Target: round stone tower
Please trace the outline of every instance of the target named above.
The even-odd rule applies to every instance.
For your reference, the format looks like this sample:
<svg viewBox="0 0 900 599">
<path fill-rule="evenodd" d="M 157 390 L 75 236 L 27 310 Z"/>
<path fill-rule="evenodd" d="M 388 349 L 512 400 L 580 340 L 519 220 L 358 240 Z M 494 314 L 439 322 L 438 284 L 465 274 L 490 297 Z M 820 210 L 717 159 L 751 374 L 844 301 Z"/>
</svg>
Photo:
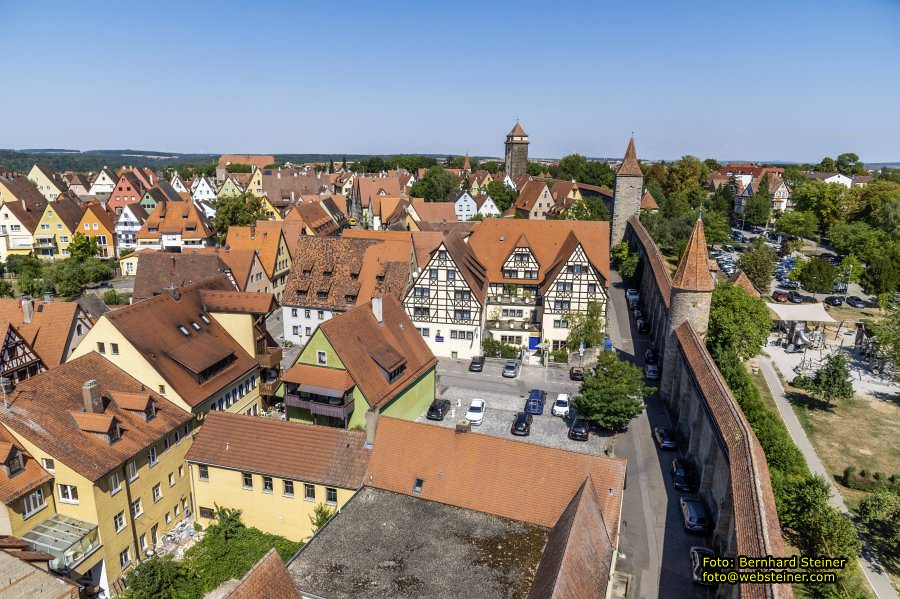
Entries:
<svg viewBox="0 0 900 599">
<path fill-rule="evenodd" d="M 633 136 L 629 142 L 622 162 L 616 171 L 610 246 L 617 245 L 623 241 L 629 217 L 640 214 L 643 186 L 643 175 L 636 154 L 634 139 Z"/>
</svg>

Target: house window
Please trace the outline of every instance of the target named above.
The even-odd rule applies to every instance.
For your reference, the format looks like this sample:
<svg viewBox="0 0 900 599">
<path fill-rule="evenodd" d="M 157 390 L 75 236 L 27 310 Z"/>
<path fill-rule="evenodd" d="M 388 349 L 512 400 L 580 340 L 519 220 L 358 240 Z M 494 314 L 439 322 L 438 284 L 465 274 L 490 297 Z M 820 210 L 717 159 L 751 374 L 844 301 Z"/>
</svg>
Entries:
<svg viewBox="0 0 900 599">
<path fill-rule="evenodd" d="M 503 272 L 503 277 L 512 279 L 517 278 L 518 272 L 517 270 L 509 269 L 504 269 Z"/>
<path fill-rule="evenodd" d="M 166 389 L 165 385 L 161 385 L 158 385 L 158 390 L 159 394 L 164 395 L 165 395 L 166 391 Z"/>
<path fill-rule="evenodd" d="M 138 473 L 138 466 L 136 461 L 129 461 L 127 467 L 128 477 L 129 481 L 133 481 L 138 478 L 139 474 Z"/>
<path fill-rule="evenodd" d="M 426 307 L 414 307 L 413 314 L 414 318 L 430 318 L 430 309 Z"/>
<path fill-rule="evenodd" d="M 315 485 L 308 483 L 304 483 L 304 499 L 312 501 L 316 499 Z"/>
<path fill-rule="evenodd" d="M 43 489 L 39 488 L 34 491 L 25 497 L 24 502 L 25 519 L 29 517 L 33 514 L 42 509 L 45 505 L 45 501 Z"/>
<path fill-rule="evenodd" d="M 120 565 L 122 569 L 126 568 L 130 564 L 131 560 L 130 551 L 130 547 L 125 548 L 119 555 Z"/>
<path fill-rule="evenodd" d="M 454 282 L 455 280 L 455 276 L 456 272 L 452 270 L 447 270 L 446 274 L 447 276 L 447 281 L 450 282 Z"/>
<path fill-rule="evenodd" d="M 430 329 L 428 328 L 419 328 L 417 329 L 424 338 L 429 338 L 430 336 Z"/>
<path fill-rule="evenodd" d="M 430 279 L 433 280 L 438 280 L 439 276 L 439 270 L 437 269 L 430 269 L 429 274 Z"/>
<path fill-rule="evenodd" d="M 437 252 L 437 256 L 438 260 L 447 260 L 448 254 L 446 250 L 440 250 Z"/>
<path fill-rule="evenodd" d="M 140 547 L 142 552 L 146 552 L 147 548 L 147 545 L 146 534 L 141 534 L 139 538 L 140 540 Z"/>
<path fill-rule="evenodd" d="M 289 497 L 294 497 L 294 485 L 293 481 L 285 480 L 283 482 L 283 492 L 284 496 Z"/>
<path fill-rule="evenodd" d="M 293 308 L 292 307 L 291 312 L 292 317 L 298 317 L 298 310 L 297 308 Z"/>
<path fill-rule="evenodd" d="M 153 467 L 157 464 L 158 460 L 157 451 L 155 447 L 151 446 L 148 451 L 148 457 L 149 467 Z"/>
<path fill-rule="evenodd" d="M 55 470 L 55 463 L 53 459 L 47 458 L 42 458 L 42 467 L 49 472 L 53 473 Z"/>
<path fill-rule="evenodd" d="M 454 310 L 454 320 L 471 320 L 471 312 L 468 310 Z"/>
<path fill-rule="evenodd" d="M 97 342 L 97 352 L 100 354 L 105 354 L 105 344 L 102 342 Z"/>
<path fill-rule="evenodd" d="M 243 489 L 253 489 L 253 479 L 252 474 L 248 473 L 243 473 L 242 477 L 243 479 Z"/>
<path fill-rule="evenodd" d="M 121 532 L 125 528 L 126 524 L 126 518 L 124 512 L 120 512 L 115 515 L 113 520 L 114 522 L 114 528 L 116 532 Z"/>
<path fill-rule="evenodd" d="M 414 484 L 412 490 L 413 493 L 421 493 L 424 482 L 422 478 L 416 478 L 414 482 Z"/>
<path fill-rule="evenodd" d="M 326 503 L 330 505 L 337 505 L 337 490 L 333 488 L 328 487 L 326 490 Z"/>
<path fill-rule="evenodd" d="M 140 498 L 139 498 L 131 503 L 131 511 L 133 519 L 137 519 L 143 514 L 142 503 Z"/>
<path fill-rule="evenodd" d="M 470 299 L 470 293 L 467 291 L 462 291 L 458 290 L 454 292 L 454 299 L 457 301 L 465 301 Z"/>
<path fill-rule="evenodd" d="M 214 518 L 214 512 L 211 508 L 205 507 L 199 507 L 199 514 L 201 518 L 210 519 Z"/>
<path fill-rule="evenodd" d="M 74 485 L 62 484 L 58 484 L 59 494 L 59 498 L 62 503 L 78 504 L 79 502 L 77 487 Z"/>
<path fill-rule="evenodd" d="M 152 495 L 154 502 L 159 502 L 163 496 L 161 490 L 161 485 L 158 483 L 152 487 Z"/>
<path fill-rule="evenodd" d="M 183 478 L 184 474 L 184 469 L 183 465 L 179 465 L 178 470 L 179 478 Z"/>
<path fill-rule="evenodd" d="M 558 290 L 561 292 L 571 292 L 572 290 L 572 283 L 570 282 L 559 282 L 558 285 Z"/>
<path fill-rule="evenodd" d="M 319 320 L 323 320 L 324 318 L 324 311 L 322 310 L 318 310 L 317 313 L 317 317 Z"/>
<path fill-rule="evenodd" d="M 588 284 L 587 286 L 587 290 L 589 294 L 596 294 L 597 288 L 596 284 Z"/>
<path fill-rule="evenodd" d="M 263 484 L 263 492 L 268 493 L 273 493 L 273 482 L 272 478 L 267 476 L 262 476 Z"/>
<path fill-rule="evenodd" d="M 304 317 L 306 318 L 310 318 L 311 316 L 311 310 L 307 309 L 305 309 L 304 312 Z"/>
<path fill-rule="evenodd" d="M 170 487 L 174 486 L 175 484 L 175 478 L 174 473 L 169 473 L 168 478 L 169 483 Z"/>
<path fill-rule="evenodd" d="M 427 287 L 414 287 L 414 298 L 430 298 L 430 289 Z"/>
<path fill-rule="evenodd" d="M 554 305 L 554 310 L 567 311 L 570 309 L 570 302 L 567 300 L 555 300 Z"/>
<path fill-rule="evenodd" d="M 327 365 L 327 353 L 324 351 L 319 350 L 318 352 L 317 350 L 317 364 L 320 365 Z"/>
</svg>

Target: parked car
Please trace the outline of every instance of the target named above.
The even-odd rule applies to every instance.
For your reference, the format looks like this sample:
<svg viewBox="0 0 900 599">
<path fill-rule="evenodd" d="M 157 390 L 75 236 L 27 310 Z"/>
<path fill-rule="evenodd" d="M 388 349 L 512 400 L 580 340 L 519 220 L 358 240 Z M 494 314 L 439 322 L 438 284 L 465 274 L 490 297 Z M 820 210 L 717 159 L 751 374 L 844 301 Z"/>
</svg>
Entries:
<svg viewBox="0 0 900 599">
<path fill-rule="evenodd" d="M 576 419 L 572 424 L 568 432 L 568 438 L 577 441 L 587 441 L 589 437 L 588 426 L 587 421 L 580 419 Z"/>
<path fill-rule="evenodd" d="M 470 404 L 465 417 L 470 424 L 474 426 L 478 426 L 482 424 L 486 407 L 486 402 L 482 399 L 473 399 Z"/>
<path fill-rule="evenodd" d="M 814 296 L 808 295 L 801 295 L 801 303 L 818 303 L 818 301 Z"/>
<path fill-rule="evenodd" d="M 645 334 L 649 332 L 649 324 L 647 320 L 641 319 L 636 321 L 636 326 L 638 333 Z"/>
<path fill-rule="evenodd" d="M 519 411 L 514 418 L 511 428 L 511 434 L 518 436 L 528 436 L 530 433 L 530 429 L 533 418 L 531 414 L 527 414 Z"/>
<path fill-rule="evenodd" d="M 647 364 L 644 368 L 644 373 L 645 377 L 649 380 L 655 380 L 659 379 L 659 370 L 657 364 Z"/>
<path fill-rule="evenodd" d="M 472 358 L 469 365 L 468 370 L 471 372 L 482 372 L 484 367 L 485 361 L 485 356 L 477 356 Z"/>
<path fill-rule="evenodd" d="M 708 582 L 703 579 L 703 558 L 716 558 L 715 552 L 709 548 L 697 546 L 694 546 L 689 549 L 691 565 L 691 575 L 694 583 L 710 586 L 715 586 L 715 582 Z"/>
<path fill-rule="evenodd" d="M 844 301 L 843 297 L 837 296 L 829 296 L 825 298 L 824 302 L 829 305 L 834 306 L 839 306 L 843 305 Z"/>
<path fill-rule="evenodd" d="M 430 406 L 426 414 L 427 419 L 431 420 L 442 421 L 449 411 L 451 407 L 451 402 L 446 399 L 435 399 Z"/>
<path fill-rule="evenodd" d="M 626 289 L 626 298 L 629 304 L 629 305 L 638 303 L 640 298 L 639 292 L 635 289 Z"/>
<path fill-rule="evenodd" d="M 584 369 L 580 367 L 572 367 L 569 371 L 569 376 L 571 380 L 576 381 L 584 381 Z"/>
<path fill-rule="evenodd" d="M 842 282 L 838 282 L 833 284 L 832 293 L 845 293 L 848 291 L 848 287 L 846 283 Z"/>
<path fill-rule="evenodd" d="M 634 308 L 632 312 L 633 316 L 636 321 L 639 320 L 643 319 L 643 314 L 639 308 Z"/>
<path fill-rule="evenodd" d="M 565 418 L 569 416 L 570 410 L 570 395 L 563 393 L 557 395 L 557 397 L 551 409 L 551 415 L 558 416 Z"/>
<path fill-rule="evenodd" d="M 645 364 L 658 364 L 658 357 L 655 351 L 651 348 L 647 348 L 644 353 L 644 360 Z"/>
<path fill-rule="evenodd" d="M 533 389 L 529 392 L 529 396 L 526 401 L 525 408 L 525 412 L 529 414 L 541 415 L 543 412 L 546 396 L 546 392 L 539 389 Z"/>
<path fill-rule="evenodd" d="M 656 443 L 659 448 L 665 450 L 677 450 L 677 443 L 668 428 L 660 427 L 655 427 L 653 430 L 653 436 Z"/>
<path fill-rule="evenodd" d="M 800 288 L 800 282 L 794 281 L 787 279 L 785 279 L 780 282 L 779 287 L 786 289 L 796 290 Z"/>
<path fill-rule="evenodd" d="M 798 304 L 803 303 L 803 296 L 796 291 L 791 290 L 788 294 L 788 301 L 791 303 Z"/>
<path fill-rule="evenodd" d="M 680 498 L 680 505 L 683 521 L 684 528 L 687 532 L 696 533 L 708 533 L 710 526 L 709 517 L 705 506 L 701 498 L 697 496 L 685 495 Z"/>
<path fill-rule="evenodd" d="M 777 290 L 772 293 L 772 298 L 775 302 L 782 303 L 787 303 L 789 295 L 787 291 Z"/>
<path fill-rule="evenodd" d="M 518 376 L 519 370 L 519 365 L 518 361 L 510 360 L 505 363 L 504 368 L 502 372 L 502 376 L 506 378 L 514 378 Z"/>
<path fill-rule="evenodd" d="M 694 490 L 694 479 L 692 471 L 684 459 L 676 457 L 672 460 L 670 472 L 672 477 L 673 487 L 677 490 L 686 492 L 690 492 Z"/>
<path fill-rule="evenodd" d="M 850 306 L 856 308 L 864 308 L 868 306 L 862 299 L 857 296 L 851 296 L 847 298 L 846 303 Z"/>
<path fill-rule="evenodd" d="M 728 253 L 732 253 L 736 250 L 735 249 L 733 246 L 729 245 L 725 245 L 724 247 L 723 245 L 723 250 Z"/>
</svg>

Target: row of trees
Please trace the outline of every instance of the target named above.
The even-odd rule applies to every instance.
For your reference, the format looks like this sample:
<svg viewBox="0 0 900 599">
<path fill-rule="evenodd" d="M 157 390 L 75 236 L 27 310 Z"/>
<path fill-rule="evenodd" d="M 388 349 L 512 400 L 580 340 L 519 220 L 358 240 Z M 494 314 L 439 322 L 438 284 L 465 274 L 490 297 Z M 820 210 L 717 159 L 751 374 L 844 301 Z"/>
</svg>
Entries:
<svg viewBox="0 0 900 599">
<path fill-rule="evenodd" d="M 5 271 L 16 274 L 19 293 L 37 295 L 48 293 L 64 296 L 75 296 L 87 285 L 101 282 L 113 278 L 115 265 L 113 261 L 98 259 L 99 249 L 95 239 L 76 233 L 69 245 L 70 256 L 66 259 L 53 261 L 42 261 L 33 256 L 9 255 L 5 265 Z M 0 296 L 12 297 L 14 291 L 8 281 L 0 281 Z"/>
</svg>

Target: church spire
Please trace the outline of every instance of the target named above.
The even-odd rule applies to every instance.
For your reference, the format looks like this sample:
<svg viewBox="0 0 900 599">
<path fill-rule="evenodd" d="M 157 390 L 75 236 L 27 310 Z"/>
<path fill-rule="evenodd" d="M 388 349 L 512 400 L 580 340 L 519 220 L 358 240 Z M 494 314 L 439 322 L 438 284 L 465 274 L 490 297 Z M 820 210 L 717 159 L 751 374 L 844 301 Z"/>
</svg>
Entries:
<svg viewBox="0 0 900 599">
<path fill-rule="evenodd" d="M 687 291 L 712 291 L 715 287 L 713 278 L 710 272 L 708 255 L 702 219 L 698 217 L 690 236 L 672 282 L 674 288 Z"/>
<path fill-rule="evenodd" d="M 466 153 L 462 169 L 466 172 L 470 172 L 471 168 L 470 161 L 468 153 Z"/>
<path fill-rule="evenodd" d="M 637 158 L 633 136 L 631 136 L 624 158 L 616 173 L 619 176 L 638 176 L 642 177 L 643 175 Z"/>
</svg>

